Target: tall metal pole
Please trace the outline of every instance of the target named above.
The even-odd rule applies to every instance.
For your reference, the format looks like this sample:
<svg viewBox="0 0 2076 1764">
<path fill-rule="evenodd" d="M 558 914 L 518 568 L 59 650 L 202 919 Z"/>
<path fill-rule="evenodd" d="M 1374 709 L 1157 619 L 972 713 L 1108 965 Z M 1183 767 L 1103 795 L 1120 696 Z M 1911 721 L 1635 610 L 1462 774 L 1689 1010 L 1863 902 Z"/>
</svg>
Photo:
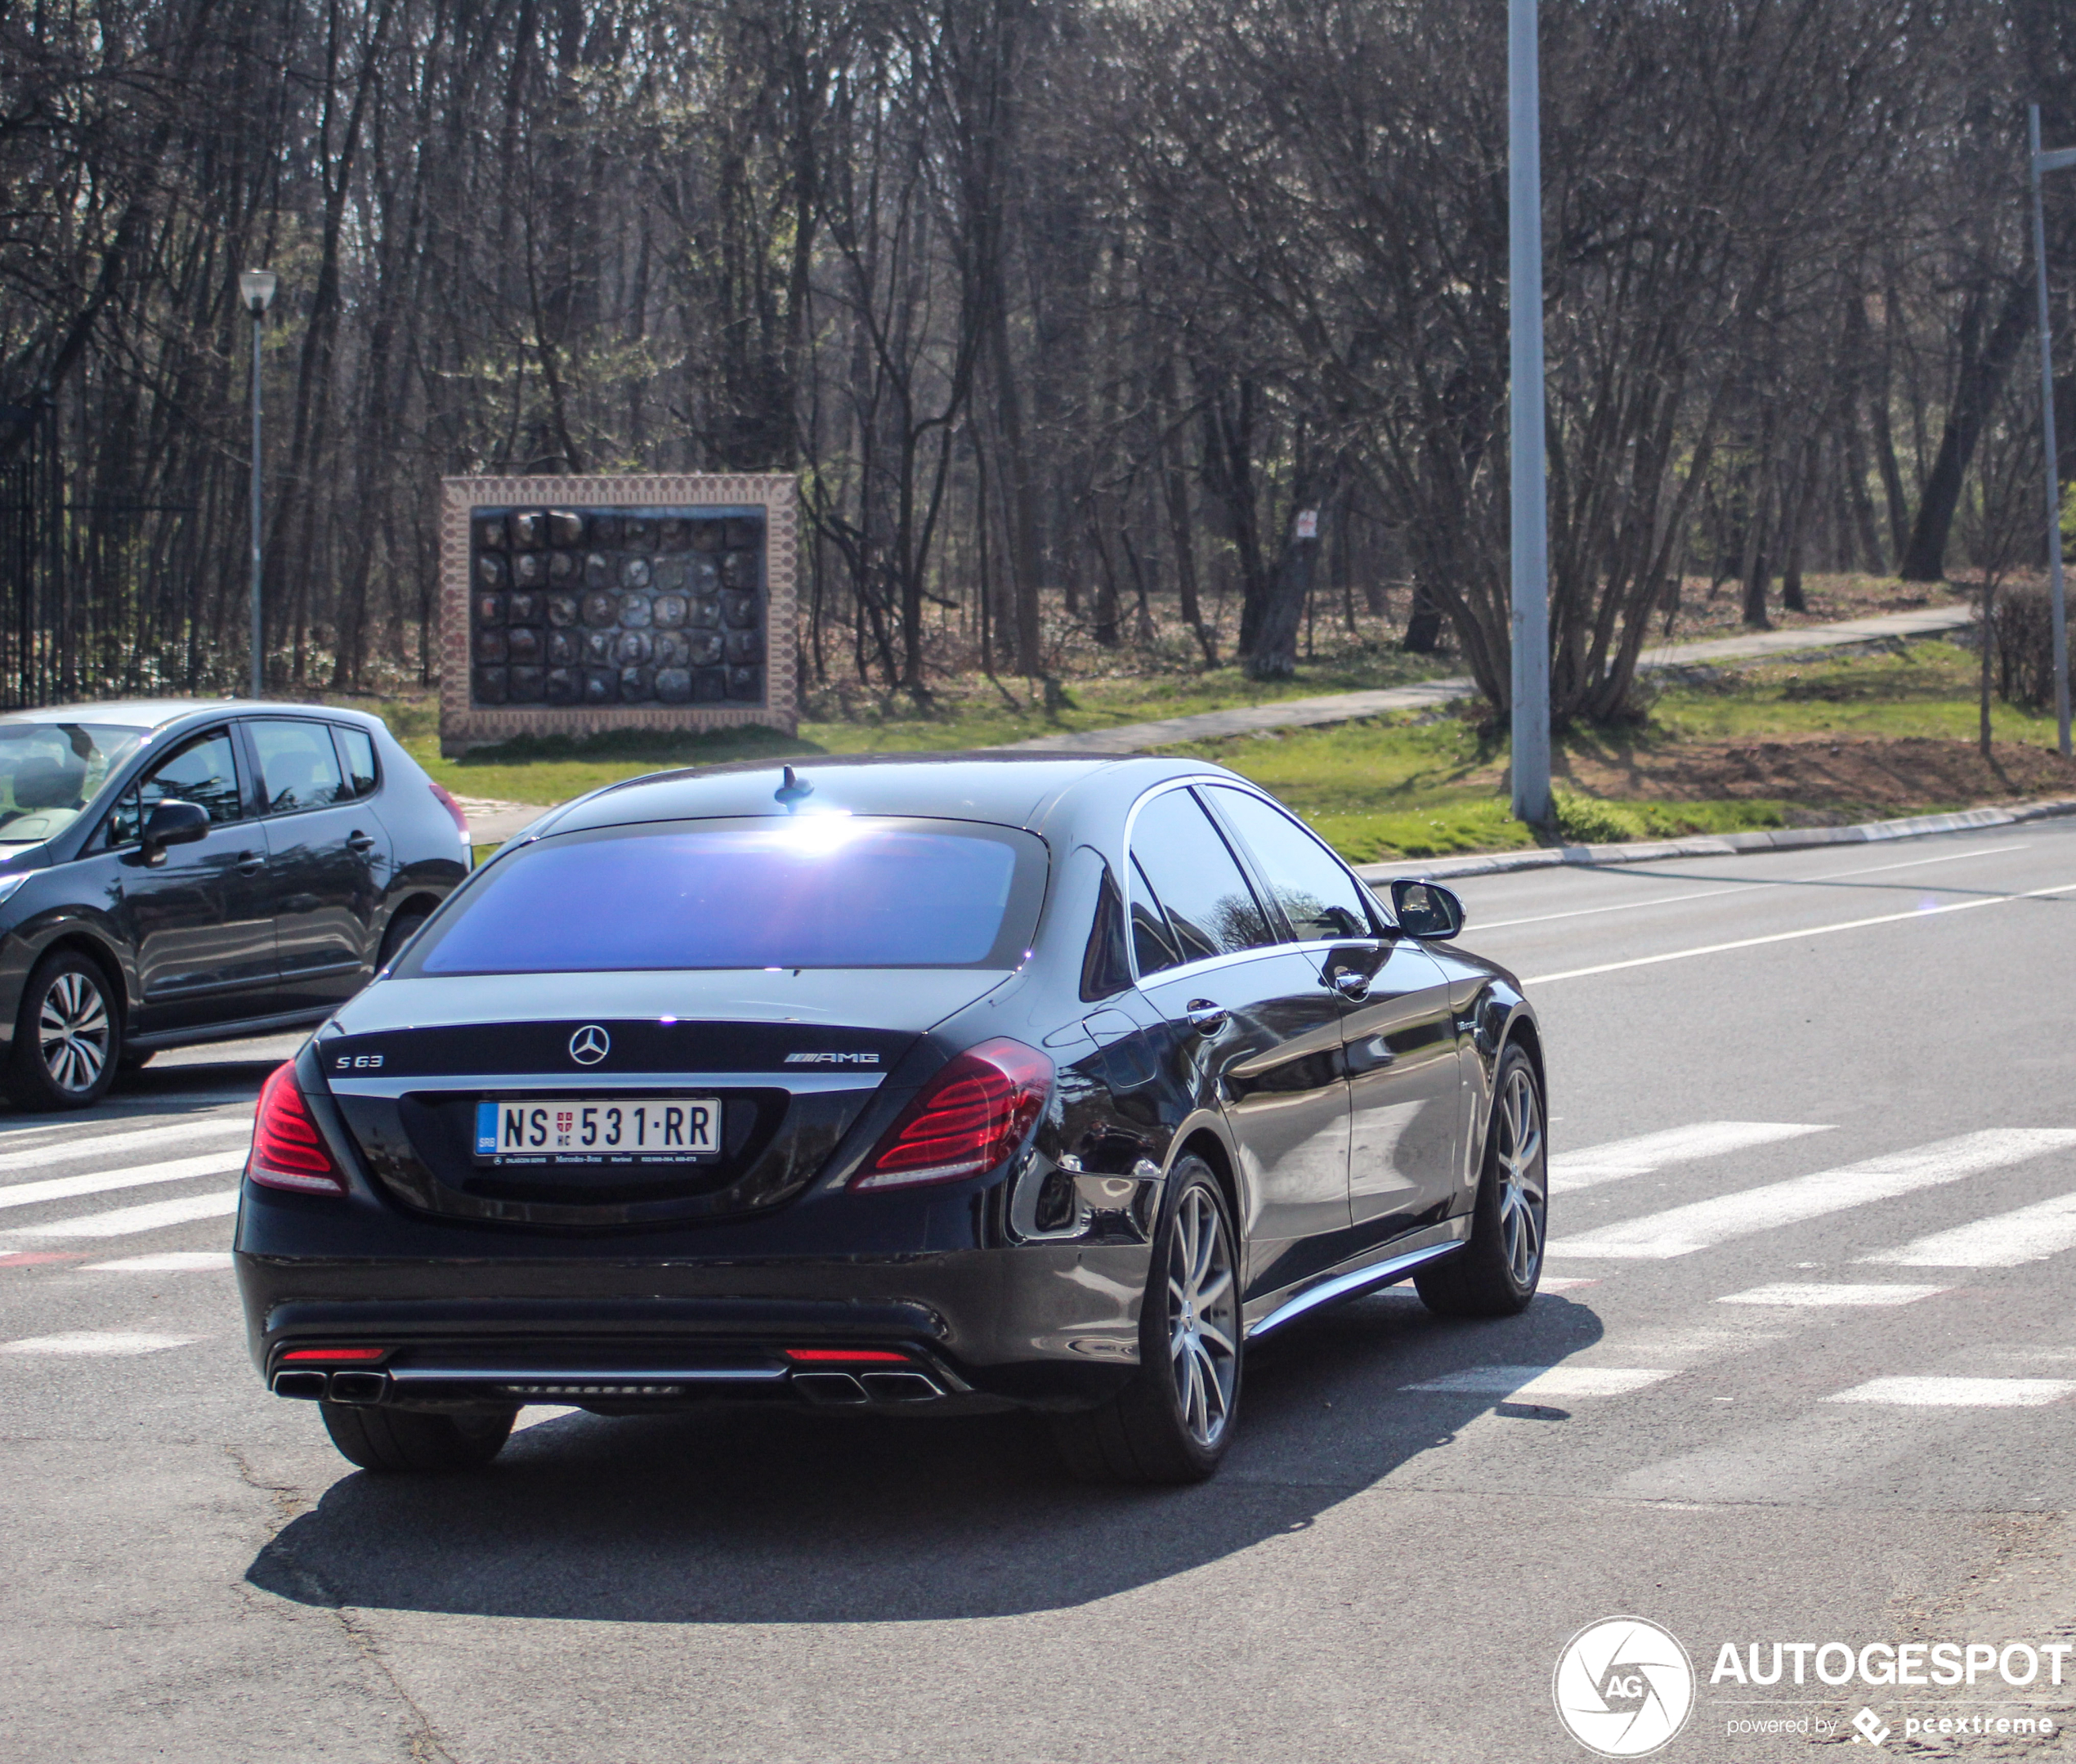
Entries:
<svg viewBox="0 0 2076 1764">
<path fill-rule="evenodd" d="M 251 487 L 251 561 L 250 625 L 251 696 L 257 701 L 265 696 L 262 599 L 262 329 L 264 308 L 255 307 L 253 311 L 253 345 L 251 379 L 252 428 Z"/>
<path fill-rule="evenodd" d="M 1509 0 L 1510 304 L 1510 354 L 1512 808 L 1515 819 L 1545 826 L 1551 821 L 1545 400 L 1537 0 Z"/>
<path fill-rule="evenodd" d="M 2052 657 L 2060 753 L 2065 758 L 2071 756 L 2071 719 L 2058 462 L 2042 184 L 2042 171 L 2069 163 L 2076 156 L 2065 150 L 2044 157 L 2042 151 L 2039 106 L 2029 105 L 2029 149 L 2041 374 L 2051 586 Z"/>
</svg>

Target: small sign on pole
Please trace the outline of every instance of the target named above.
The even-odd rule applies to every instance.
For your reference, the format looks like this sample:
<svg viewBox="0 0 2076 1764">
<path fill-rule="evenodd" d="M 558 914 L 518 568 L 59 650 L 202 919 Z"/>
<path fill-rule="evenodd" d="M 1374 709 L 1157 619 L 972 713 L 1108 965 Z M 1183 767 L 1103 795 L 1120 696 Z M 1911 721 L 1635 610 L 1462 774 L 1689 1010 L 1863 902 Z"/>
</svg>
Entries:
<svg viewBox="0 0 2076 1764">
<path fill-rule="evenodd" d="M 1295 538 L 1300 541 L 1317 540 L 1318 535 L 1318 516 L 1317 509 L 1308 509 L 1297 513 L 1295 519 Z"/>
</svg>

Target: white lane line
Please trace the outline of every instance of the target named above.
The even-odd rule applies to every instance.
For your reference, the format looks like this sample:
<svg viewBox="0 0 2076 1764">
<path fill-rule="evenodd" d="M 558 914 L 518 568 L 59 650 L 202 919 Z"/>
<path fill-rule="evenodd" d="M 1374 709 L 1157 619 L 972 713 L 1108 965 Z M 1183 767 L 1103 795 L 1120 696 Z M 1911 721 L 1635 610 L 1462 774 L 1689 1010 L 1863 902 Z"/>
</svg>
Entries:
<svg viewBox="0 0 2076 1764">
<path fill-rule="evenodd" d="M 1810 881 L 1829 880 L 1863 875 L 1881 873 L 1988 855 L 2000 855 L 2029 849 L 2033 841 L 1976 849 L 1901 862 L 1828 872 L 1805 880 Z"/>
<path fill-rule="evenodd" d="M 1550 1185 L 1552 1193 L 1575 1191 L 1608 1181 L 1648 1173 L 1667 1166 L 1735 1152 L 1834 1129 L 1826 1126 L 1788 1123 L 1726 1121 L 1700 1123 L 1649 1133 L 1552 1157 L 1548 1162 Z"/>
<path fill-rule="evenodd" d="M 1859 1258 L 1861 1262 L 1912 1267 L 2011 1267 L 2047 1258 L 2076 1247 L 2076 1193 L 2064 1193 L 2019 1209 L 1920 1238 L 1898 1247 Z"/>
<path fill-rule="evenodd" d="M 2076 1392 L 2076 1381 L 2029 1378 L 1990 1378 L 1926 1376 L 1877 1378 L 1824 1399 L 1829 1402 L 1855 1402 L 1917 1407 L 2037 1407 L 2056 1403 Z"/>
<path fill-rule="evenodd" d="M 25 1354 L 106 1355 L 148 1353 L 189 1345 L 200 1337 L 136 1332 L 78 1332 L 19 1339 L 6 1343 L 0 1351 Z"/>
<path fill-rule="evenodd" d="M 1811 1175 L 1729 1193 L 1605 1226 L 1547 1244 L 1547 1256 L 1662 1259 L 1684 1256 L 1725 1242 L 1992 1171 L 2076 1145 L 2076 1130 L 1988 1130 L 1890 1153 Z"/>
<path fill-rule="evenodd" d="M 1671 1370 L 1559 1365 L 1556 1366 L 1497 1365 L 1471 1368 L 1401 1387 L 1406 1390 L 1500 1395 L 1529 1400 L 1544 1398 L 1574 1398 L 1629 1394 L 1674 1375 Z"/>
<path fill-rule="evenodd" d="M 229 1270 L 234 1264 L 230 1251 L 161 1252 L 87 1264 L 81 1271 L 108 1271 L 151 1274 L 178 1272 Z"/>
<path fill-rule="evenodd" d="M 1888 864 L 1825 872 L 1804 879 L 1762 879 L 1749 884 L 1632 902 L 1479 923 L 1474 928 L 1479 932 L 1617 911 L 1631 911 L 1735 894 L 1761 899 L 1768 888 L 1787 887 L 1941 863 L 1970 857 L 2021 851 L 2030 848 L 2027 844 L 1989 848 Z"/>
<path fill-rule="evenodd" d="M 1790 1307 L 1877 1307 L 1906 1305 L 1951 1289 L 1940 1286 L 1889 1283 L 1852 1284 L 1790 1283 L 1769 1285 L 1720 1296 L 1716 1302 L 1752 1305 Z"/>
<path fill-rule="evenodd" d="M 239 1150 L 211 1153 L 125 1169 L 0 1186 L 0 1210 L 147 1185 L 220 1175 L 242 1170 L 246 1153 Z"/>
<path fill-rule="evenodd" d="M 1538 985 L 1851 930 L 2040 898 L 2076 890 L 2076 881 L 2016 893 L 1935 906 L 1685 949 L 1528 978 L 1523 984 Z"/>
<path fill-rule="evenodd" d="M 190 1120 L 176 1125 L 50 1142 L 19 1151 L 0 1151 L 0 1174 L 120 1153 L 124 1154 L 176 1144 L 192 1144 L 199 1139 L 235 1137 L 249 1142 L 253 1117 L 246 1113 Z"/>
<path fill-rule="evenodd" d="M 114 1210 L 22 1228 L 14 1228 L 2 1234 L 9 1238 L 104 1238 L 132 1234 L 210 1218 L 231 1216 L 237 1211 L 239 1191 L 234 1189 Z"/>
<path fill-rule="evenodd" d="M 515 1422 L 512 1430 L 515 1433 L 548 1422 L 584 1412 L 577 1408 L 551 1405 L 527 1406 Z"/>
</svg>

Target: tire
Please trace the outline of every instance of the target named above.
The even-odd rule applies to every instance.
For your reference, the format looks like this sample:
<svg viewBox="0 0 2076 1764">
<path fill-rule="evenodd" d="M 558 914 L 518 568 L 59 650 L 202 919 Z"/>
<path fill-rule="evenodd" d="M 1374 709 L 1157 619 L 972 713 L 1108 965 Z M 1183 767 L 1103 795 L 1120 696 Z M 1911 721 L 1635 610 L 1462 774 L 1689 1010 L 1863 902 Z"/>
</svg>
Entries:
<svg viewBox="0 0 2076 1764">
<path fill-rule="evenodd" d="M 323 1399 L 319 1405 L 323 1421 L 337 1449 L 354 1465 L 375 1473 L 430 1473 L 474 1470 L 487 1466 L 506 1444 L 517 1411 L 454 1414 L 342 1404 Z"/>
<path fill-rule="evenodd" d="M 1501 1054 L 1470 1238 L 1461 1251 L 1416 1273 L 1414 1285 L 1429 1310 L 1450 1317 L 1495 1318 L 1518 1314 L 1532 1300 L 1542 1269 L 1547 1221 L 1547 1148 L 1542 1091 L 1532 1063 L 1518 1044 L 1510 1045 Z"/>
<path fill-rule="evenodd" d="M 377 966 L 378 972 L 389 966 L 401 949 L 426 923 L 431 915 L 423 911 L 413 909 L 400 913 L 392 920 L 385 933 Z"/>
<path fill-rule="evenodd" d="M 1054 1434 L 1068 1466 L 1080 1478 L 1091 1482 L 1167 1484 L 1200 1482 L 1215 1474 L 1233 1433 L 1241 1393 L 1244 1343 L 1239 1305 L 1237 1238 L 1225 1197 L 1208 1164 L 1193 1155 L 1179 1159 L 1170 1176 L 1172 1198 L 1154 1241 L 1140 1323 L 1140 1370 L 1123 1389 L 1098 1408 L 1055 1417 Z"/>
<path fill-rule="evenodd" d="M 9 1097 L 20 1108 L 40 1111 L 80 1109 L 98 1104 L 113 1083 L 122 1056 L 120 1016 L 106 973 L 98 963 L 76 950 L 61 949 L 47 953 L 33 969 L 25 988 L 4 1085 Z"/>
</svg>

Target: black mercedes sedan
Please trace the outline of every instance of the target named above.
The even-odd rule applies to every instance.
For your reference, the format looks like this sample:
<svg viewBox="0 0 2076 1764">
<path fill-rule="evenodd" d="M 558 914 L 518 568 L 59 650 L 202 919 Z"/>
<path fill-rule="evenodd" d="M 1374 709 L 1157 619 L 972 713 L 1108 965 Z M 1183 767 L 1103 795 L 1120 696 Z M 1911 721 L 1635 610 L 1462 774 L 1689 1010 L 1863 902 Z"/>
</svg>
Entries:
<svg viewBox="0 0 2076 1764">
<path fill-rule="evenodd" d="M 0 715 L 0 1083 L 19 1108 L 80 1108 L 100 1101 L 122 1068 L 141 1065 L 159 1049 L 315 1024 L 353 994 L 468 874 L 472 850 L 461 809 L 399 746 L 377 717 L 332 707 L 183 700 L 84 704 Z"/>
<path fill-rule="evenodd" d="M 1268 797 L 1223 768 L 1167 759 L 962 755 L 677 772 L 610 786 L 553 813 L 474 873 L 376 982 L 335 1014 L 263 1090 L 235 1242 L 252 1354 L 275 1394 L 314 1399 L 342 1453 L 371 1471 L 461 1469 L 492 1458 L 522 1405 L 548 1403 L 613 1415 L 749 1398 L 912 1413 L 1026 1406 L 1050 1415 L 1069 1464 L 1091 1478 L 1166 1483 L 1210 1475 L 1233 1438 L 1248 1345 L 1319 1306 L 1408 1278 L 1438 1312 L 1494 1316 L 1523 1308 L 1541 1275 L 1546 1198 L 1542 1051 L 1535 1018 L 1510 974 L 1452 947 L 1462 908 L 1434 884 L 1396 883 L 1389 912 L 1336 855 Z"/>
</svg>

